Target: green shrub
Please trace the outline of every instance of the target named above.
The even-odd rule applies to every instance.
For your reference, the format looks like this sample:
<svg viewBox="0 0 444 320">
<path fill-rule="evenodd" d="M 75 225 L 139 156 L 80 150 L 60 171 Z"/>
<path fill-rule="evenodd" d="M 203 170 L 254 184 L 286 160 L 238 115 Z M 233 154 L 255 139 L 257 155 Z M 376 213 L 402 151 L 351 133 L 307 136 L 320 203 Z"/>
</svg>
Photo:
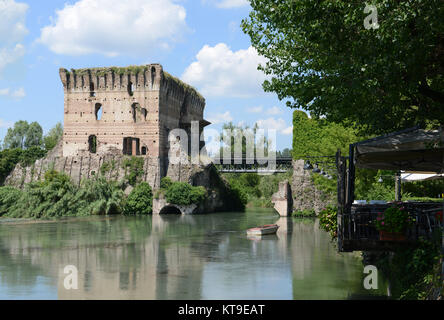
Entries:
<svg viewBox="0 0 444 320">
<path fill-rule="evenodd" d="M 227 209 L 228 210 L 235 210 L 244 211 L 246 206 L 248 202 L 248 195 L 245 189 L 239 184 L 234 183 L 229 185 L 226 194 L 224 198 L 226 203 Z"/>
<path fill-rule="evenodd" d="M 125 178 L 128 183 L 132 186 L 136 186 L 141 180 L 143 176 L 144 172 L 143 167 L 144 163 L 144 159 L 140 157 L 137 157 L 133 156 L 129 158 L 125 158 L 122 163 L 122 168 L 125 169 Z"/>
<path fill-rule="evenodd" d="M 6 186 L 8 187 L 0 187 L 0 216 L 7 214 L 11 207 L 16 204 L 21 197 L 22 195 L 22 191 L 18 189 L 12 187 Z"/>
<path fill-rule="evenodd" d="M 1 188 L 9 195 L 0 202 L 0 209 L 6 216 L 16 218 L 46 218 L 70 216 L 105 215 L 122 213 L 123 207 L 123 203 L 125 198 L 122 189 L 122 185 L 114 181 L 109 181 L 101 177 L 83 181 L 80 188 L 73 184 L 69 176 L 51 170 L 46 172 L 44 181 L 33 182 L 26 185 L 24 192 Z"/>
<path fill-rule="evenodd" d="M 153 197 L 152 190 L 149 184 L 145 182 L 142 182 L 133 189 L 129 195 L 126 202 L 124 209 L 124 213 L 129 215 L 136 214 L 142 214 L 146 215 L 152 213 L 152 205 Z"/>
<path fill-rule="evenodd" d="M 420 239 L 416 246 L 408 247 L 398 250 L 391 254 L 385 253 L 374 262 L 377 268 L 382 271 L 386 278 L 390 279 L 392 292 L 393 297 L 401 299 L 412 300 L 423 300 L 427 299 L 434 289 L 439 288 L 444 289 L 441 277 L 441 271 L 442 265 L 440 261 L 443 257 L 441 250 L 441 236 L 440 231 L 430 240 Z"/>
<path fill-rule="evenodd" d="M 168 190 L 173 183 L 173 182 L 170 177 L 165 177 L 161 179 L 161 183 L 160 185 L 161 189 Z"/>
<path fill-rule="evenodd" d="M 47 151 L 41 148 L 36 146 L 33 146 L 25 150 L 22 150 L 22 153 L 20 159 L 20 163 L 25 166 L 29 166 L 35 163 L 35 161 L 42 158 L 46 156 L 47 152 Z"/>
<path fill-rule="evenodd" d="M 48 171 L 45 175 L 45 180 L 29 183 L 25 188 L 17 202 L 8 209 L 7 217 L 24 218 L 36 218 L 68 216 L 72 216 L 76 215 L 80 204 L 76 201 L 75 196 L 78 188 L 73 184 L 68 176 L 52 171 Z"/>
<path fill-rule="evenodd" d="M 114 181 L 110 181 L 103 177 L 96 177 L 98 178 L 84 180 L 75 197 L 77 203 L 79 203 L 78 215 L 110 215 L 119 214 L 123 212 L 125 196 L 120 182 Z"/>
<path fill-rule="evenodd" d="M 319 214 L 319 216 L 320 228 L 328 232 L 332 238 L 332 239 L 336 239 L 337 237 L 337 208 L 332 206 L 328 206 L 328 207 L 323 209 Z"/>
<path fill-rule="evenodd" d="M 110 162 L 104 162 L 100 168 L 100 171 L 101 175 L 105 176 L 111 169 L 111 165 Z"/>
<path fill-rule="evenodd" d="M 166 192 L 166 200 L 170 203 L 178 205 L 185 205 L 198 204 L 205 200 L 206 192 L 205 188 L 201 187 L 194 187 L 187 183 L 183 182 L 173 182 L 170 186 Z"/>
</svg>

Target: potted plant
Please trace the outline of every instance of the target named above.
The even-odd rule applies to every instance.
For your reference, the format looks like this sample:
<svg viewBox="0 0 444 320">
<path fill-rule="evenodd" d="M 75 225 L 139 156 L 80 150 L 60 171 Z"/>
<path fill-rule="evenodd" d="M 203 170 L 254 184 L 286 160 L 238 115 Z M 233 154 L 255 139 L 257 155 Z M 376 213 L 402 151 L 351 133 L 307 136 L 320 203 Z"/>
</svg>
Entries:
<svg viewBox="0 0 444 320">
<path fill-rule="evenodd" d="M 405 241 L 406 237 L 405 233 L 408 227 L 411 226 L 414 220 L 411 217 L 408 211 L 403 207 L 398 207 L 396 205 L 387 209 L 382 213 L 378 213 L 375 223 L 376 223 L 376 227 L 380 234 L 380 240 L 391 241 Z"/>
</svg>

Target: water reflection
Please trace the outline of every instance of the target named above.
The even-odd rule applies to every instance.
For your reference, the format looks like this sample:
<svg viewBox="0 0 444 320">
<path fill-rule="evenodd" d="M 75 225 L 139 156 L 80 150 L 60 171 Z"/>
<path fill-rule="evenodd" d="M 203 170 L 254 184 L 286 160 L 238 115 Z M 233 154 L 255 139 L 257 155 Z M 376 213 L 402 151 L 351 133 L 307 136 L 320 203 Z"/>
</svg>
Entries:
<svg viewBox="0 0 444 320">
<path fill-rule="evenodd" d="M 226 213 L 194 216 L 128 217 L 71 219 L 58 223 L 0 224 L 0 299 L 7 299 L 185 299 L 344 299 L 353 294 L 369 294 L 362 291 L 362 265 L 357 259 L 347 254 L 339 255 L 325 232 L 321 231 L 316 223 L 311 220 L 297 220 L 290 218 L 280 218 L 270 210 L 258 210 L 245 213 Z M 277 234 L 255 238 L 247 237 L 245 230 L 251 227 L 276 222 L 280 227 Z M 62 271 L 66 265 L 75 265 L 79 272 L 79 290 L 66 290 L 63 284 L 65 275 Z"/>
</svg>

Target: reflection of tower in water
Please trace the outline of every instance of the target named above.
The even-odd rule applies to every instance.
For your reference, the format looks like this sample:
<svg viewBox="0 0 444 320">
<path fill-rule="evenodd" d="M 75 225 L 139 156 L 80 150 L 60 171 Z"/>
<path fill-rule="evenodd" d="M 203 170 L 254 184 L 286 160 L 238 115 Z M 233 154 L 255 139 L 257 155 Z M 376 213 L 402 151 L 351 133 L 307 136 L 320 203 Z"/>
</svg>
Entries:
<svg viewBox="0 0 444 320">
<path fill-rule="evenodd" d="M 190 246 L 171 239 L 175 235 L 169 235 L 168 228 L 175 225 L 180 225 L 177 220 L 181 217 L 153 217 L 151 231 L 147 230 L 148 237 L 144 241 L 125 243 L 118 247 L 82 249 L 73 252 L 73 256 L 67 257 L 66 261 L 76 261 L 79 271 L 79 290 L 65 290 L 63 283 L 63 275 L 60 276 L 58 285 L 59 299 L 141 299 L 145 300 L 164 299 L 194 299 L 200 295 L 201 275 L 204 262 L 201 258 L 192 254 Z M 105 263 L 106 267 L 99 267 Z"/>
</svg>

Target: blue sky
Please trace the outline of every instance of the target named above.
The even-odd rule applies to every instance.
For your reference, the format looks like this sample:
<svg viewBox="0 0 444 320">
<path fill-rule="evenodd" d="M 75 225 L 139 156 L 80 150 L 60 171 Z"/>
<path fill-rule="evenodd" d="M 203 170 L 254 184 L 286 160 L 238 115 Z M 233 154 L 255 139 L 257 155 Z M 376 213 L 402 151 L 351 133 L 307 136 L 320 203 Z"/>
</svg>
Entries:
<svg viewBox="0 0 444 320">
<path fill-rule="evenodd" d="M 258 64 L 265 61 L 252 47 L 248 36 L 243 33 L 240 27 L 241 20 L 247 17 L 251 8 L 246 0 L 56 0 L 48 1 L 0 0 L 0 139 L 4 138 L 7 128 L 19 120 L 38 121 L 46 132 L 58 122 L 63 122 L 63 91 L 58 72 L 59 68 L 79 68 L 109 66 L 122 66 L 161 63 L 165 70 L 197 88 L 205 97 L 207 102 L 205 117 L 214 124 L 210 128 L 219 130 L 224 122 L 242 123 L 252 126 L 257 122 L 263 129 L 277 129 L 277 150 L 291 146 L 292 128 L 292 111 L 273 94 L 263 92 L 261 85 L 266 76 L 256 70 Z"/>
</svg>

